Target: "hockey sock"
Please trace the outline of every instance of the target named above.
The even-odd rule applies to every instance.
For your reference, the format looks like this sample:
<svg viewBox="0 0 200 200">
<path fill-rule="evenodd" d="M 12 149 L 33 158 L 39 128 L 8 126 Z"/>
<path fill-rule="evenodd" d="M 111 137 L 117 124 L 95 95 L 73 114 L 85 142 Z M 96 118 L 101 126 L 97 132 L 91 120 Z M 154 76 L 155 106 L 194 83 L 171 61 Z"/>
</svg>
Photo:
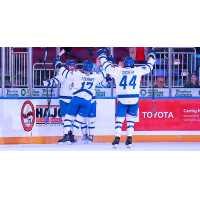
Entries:
<svg viewBox="0 0 200 200">
<path fill-rule="evenodd" d="M 72 134 L 73 132 L 73 126 L 75 118 L 73 115 L 72 119 L 71 128 Z"/>
<path fill-rule="evenodd" d="M 95 127 L 95 118 L 94 117 L 92 118 L 88 118 L 88 125 L 89 131 L 89 135 L 94 135 Z"/>
<path fill-rule="evenodd" d="M 67 134 L 68 134 L 68 133 L 71 129 L 71 125 L 73 117 L 74 116 L 67 115 L 66 113 L 64 123 L 64 133 Z"/>
<path fill-rule="evenodd" d="M 126 116 L 127 124 L 127 136 L 132 136 L 134 131 L 134 121 L 135 117 L 131 115 L 127 114 Z"/>
<path fill-rule="evenodd" d="M 82 135 L 86 135 L 87 133 L 87 118 L 85 117 L 84 116 L 84 120 L 82 124 L 81 123 L 81 127 Z"/>
<path fill-rule="evenodd" d="M 75 121 L 74 119 L 73 130 L 73 135 L 75 135 L 79 128 L 81 124 L 84 124 L 84 117 L 81 116 L 77 114 Z"/>
<path fill-rule="evenodd" d="M 124 121 L 125 117 L 117 117 L 115 123 L 115 136 L 121 137 L 122 126 Z"/>
<path fill-rule="evenodd" d="M 62 121 L 63 133 L 64 135 L 64 123 L 65 117 L 62 117 Z"/>
</svg>

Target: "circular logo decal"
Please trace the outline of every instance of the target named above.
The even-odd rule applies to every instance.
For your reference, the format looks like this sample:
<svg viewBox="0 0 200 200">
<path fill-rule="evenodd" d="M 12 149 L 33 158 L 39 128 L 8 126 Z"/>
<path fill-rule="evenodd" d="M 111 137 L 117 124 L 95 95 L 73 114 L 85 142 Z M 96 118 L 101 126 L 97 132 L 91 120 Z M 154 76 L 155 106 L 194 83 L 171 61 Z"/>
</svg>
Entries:
<svg viewBox="0 0 200 200">
<path fill-rule="evenodd" d="M 140 92 L 141 96 L 145 96 L 146 94 L 146 90 L 144 89 L 143 88 Z"/>
<path fill-rule="evenodd" d="M 26 95 L 26 90 L 24 89 L 21 90 L 21 95 L 24 96 Z"/>
<path fill-rule="evenodd" d="M 23 127 L 25 131 L 29 131 L 32 130 L 33 124 L 34 126 L 35 118 L 35 112 L 33 104 L 29 101 L 25 101 L 22 107 L 21 112 L 21 120 Z"/>
</svg>

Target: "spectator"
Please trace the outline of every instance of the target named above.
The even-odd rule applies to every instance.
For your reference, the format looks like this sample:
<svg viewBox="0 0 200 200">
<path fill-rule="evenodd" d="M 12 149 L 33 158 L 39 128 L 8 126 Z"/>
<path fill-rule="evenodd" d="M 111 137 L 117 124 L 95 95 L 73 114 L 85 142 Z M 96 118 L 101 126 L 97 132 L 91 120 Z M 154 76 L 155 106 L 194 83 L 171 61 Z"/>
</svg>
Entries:
<svg viewBox="0 0 200 200">
<path fill-rule="evenodd" d="M 124 57 L 118 61 L 118 66 L 123 67 L 121 68 L 125 68 L 124 61 L 126 57 Z"/>
<path fill-rule="evenodd" d="M 129 52 L 130 56 L 134 59 L 134 64 L 147 64 L 148 56 L 147 58 L 148 52 L 148 48 L 146 47 L 129 47 Z"/>
<path fill-rule="evenodd" d="M 184 87 L 187 88 L 200 88 L 200 87 L 197 77 L 195 73 L 192 73 L 189 80 L 185 85 Z"/>
<path fill-rule="evenodd" d="M 154 88 L 164 88 L 164 84 L 165 82 L 163 77 L 162 76 L 158 76 L 156 80 L 156 85 L 154 85 Z"/>
</svg>

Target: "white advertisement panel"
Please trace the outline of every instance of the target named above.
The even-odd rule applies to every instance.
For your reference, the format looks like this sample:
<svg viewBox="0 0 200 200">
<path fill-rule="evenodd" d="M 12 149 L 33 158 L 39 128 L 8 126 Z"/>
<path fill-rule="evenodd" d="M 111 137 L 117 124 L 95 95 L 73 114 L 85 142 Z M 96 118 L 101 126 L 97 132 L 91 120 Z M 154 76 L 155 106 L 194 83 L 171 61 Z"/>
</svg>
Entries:
<svg viewBox="0 0 200 200">
<path fill-rule="evenodd" d="M 27 88 L 6 88 L 5 91 L 5 97 L 29 97 L 29 89 Z M 32 97 L 46 97 L 47 95 L 46 88 L 36 88 L 32 89 Z M 57 95 L 57 88 L 54 88 L 52 93 L 52 97 L 56 97 Z M 48 88 L 48 92 L 50 95 L 51 91 L 51 88 Z"/>
<path fill-rule="evenodd" d="M 200 88 L 173 88 L 172 91 L 172 96 L 175 97 L 200 97 Z"/>
<path fill-rule="evenodd" d="M 157 97 L 168 97 L 169 95 L 169 89 L 167 88 L 154 88 L 154 96 Z M 153 92 L 152 88 L 140 88 L 140 97 L 151 97 L 153 96 Z"/>
<path fill-rule="evenodd" d="M 172 88 L 172 97 L 200 97 L 200 88 Z M 29 97 L 29 92 L 28 88 L 6 88 L 5 91 L 5 97 Z M 99 97 L 111 97 L 111 88 L 96 88 L 96 96 Z M 154 88 L 154 93 L 155 97 L 169 97 L 169 89 L 167 88 Z M 45 97 L 47 96 L 46 92 L 46 88 L 33 88 L 32 91 L 32 97 Z M 140 88 L 140 97 L 152 97 L 153 92 L 152 88 Z M 57 88 L 54 88 L 52 93 L 52 97 L 56 97 L 57 95 Z M 113 96 L 115 97 L 117 96 L 116 92 L 116 88 L 114 88 L 113 91 Z M 51 91 L 51 88 L 48 88 L 48 93 L 52 92 Z M 2 94 L 2 90 L 0 87 L 0 97 Z"/>
<path fill-rule="evenodd" d="M 58 99 L 52 99 L 51 104 L 50 110 L 51 118 L 51 124 L 48 122 L 46 126 L 45 123 L 47 112 L 47 99 L 31 99 L 27 100 L 23 99 L 1 99 L 0 102 L 0 137 L 31 137 L 31 134 L 33 137 L 44 136 L 62 136 L 62 120 L 60 114 L 60 108 Z M 115 119 L 115 99 L 97 99 L 97 110 L 96 125 L 95 135 L 114 135 Z M 82 134 L 80 128 L 76 136 L 81 136 Z"/>
</svg>

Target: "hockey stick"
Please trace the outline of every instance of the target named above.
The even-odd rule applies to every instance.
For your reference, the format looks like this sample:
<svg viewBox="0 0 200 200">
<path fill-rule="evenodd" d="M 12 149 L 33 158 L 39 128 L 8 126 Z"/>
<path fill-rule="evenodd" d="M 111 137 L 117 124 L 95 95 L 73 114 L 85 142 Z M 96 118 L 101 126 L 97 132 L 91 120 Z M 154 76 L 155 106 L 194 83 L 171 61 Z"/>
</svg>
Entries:
<svg viewBox="0 0 200 200">
<path fill-rule="evenodd" d="M 46 66 L 45 65 L 47 56 L 47 52 L 49 48 L 47 47 L 41 47 L 43 48 L 45 52 L 44 59 L 44 77 L 46 81 L 47 79 L 46 70 Z M 47 100 L 47 105 L 48 103 L 48 89 L 46 85 Z M 46 124 L 46 123 L 45 122 L 45 124 Z"/>
<path fill-rule="evenodd" d="M 152 68 L 152 73 L 151 77 L 152 83 L 152 93 L 153 107 L 153 114 L 155 114 L 155 107 L 154 98 L 155 94 L 154 93 L 154 89 L 153 76 L 153 70 Z M 153 48 L 152 49 L 153 51 Z"/>
<path fill-rule="evenodd" d="M 50 107 L 52 95 L 54 83 L 55 76 L 55 72 L 54 70 L 53 82 L 51 88 L 50 98 L 48 102 L 48 107 L 46 119 L 45 124 L 47 124 L 48 118 L 50 111 Z M 57 58 L 61 58 L 59 57 L 62 56 L 65 52 L 64 48 L 57 56 Z M 50 117 L 50 125 L 51 123 L 51 115 Z"/>
</svg>

